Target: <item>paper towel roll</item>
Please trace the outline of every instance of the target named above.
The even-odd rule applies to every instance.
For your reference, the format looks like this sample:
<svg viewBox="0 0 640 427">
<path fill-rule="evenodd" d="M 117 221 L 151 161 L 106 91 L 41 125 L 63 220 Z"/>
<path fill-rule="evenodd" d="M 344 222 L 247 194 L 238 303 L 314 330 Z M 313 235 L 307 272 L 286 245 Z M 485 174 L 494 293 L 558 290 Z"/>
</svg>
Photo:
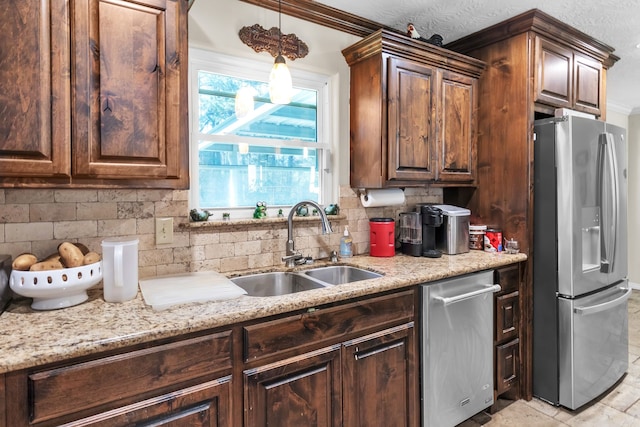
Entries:
<svg viewBox="0 0 640 427">
<path fill-rule="evenodd" d="M 368 190 L 360 196 L 362 205 L 365 207 L 373 207 L 399 205 L 404 204 L 405 198 L 403 190 L 398 188 L 392 189 L 376 189 Z"/>
</svg>

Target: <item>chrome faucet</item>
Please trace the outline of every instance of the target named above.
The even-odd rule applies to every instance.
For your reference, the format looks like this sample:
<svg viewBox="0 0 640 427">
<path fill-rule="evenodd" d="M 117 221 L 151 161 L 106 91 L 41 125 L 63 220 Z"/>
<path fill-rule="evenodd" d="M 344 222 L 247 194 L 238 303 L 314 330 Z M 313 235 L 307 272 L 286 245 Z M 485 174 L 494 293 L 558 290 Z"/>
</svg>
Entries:
<svg viewBox="0 0 640 427">
<path fill-rule="evenodd" d="M 320 216 L 322 227 L 322 234 L 330 233 L 333 231 L 328 218 L 323 208 L 316 202 L 308 200 L 309 201 L 302 201 L 294 205 L 291 209 L 288 216 L 288 234 L 286 246 L 286 254 L 282 259 L 285 263 L 285 267 L 294 267 L 296 262 L 302 258 L 301 254 L 296 252 L 293 237 L 293 216 L 299 207 L 307 204 L 313 206 L 318 212 Z"/>
</svg>

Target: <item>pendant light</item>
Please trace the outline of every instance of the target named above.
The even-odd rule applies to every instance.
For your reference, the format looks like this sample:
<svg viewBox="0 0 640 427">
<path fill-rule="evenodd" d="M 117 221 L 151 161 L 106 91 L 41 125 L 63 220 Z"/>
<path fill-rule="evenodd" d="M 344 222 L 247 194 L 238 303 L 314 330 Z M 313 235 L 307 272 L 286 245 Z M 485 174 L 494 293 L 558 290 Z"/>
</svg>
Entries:
<svg viewBox="0 0 640 427">
<path fill-rule="evenodd" d="M 278 11 L 278 54 L 276 58 L 270 75 L 269 84 L 270 101 L 274 104 L 289 104 L 291 100 L 292 84 L 291 74 L 290 73 L 285 60 L 281 53 L 282 49 L 281 40 L 281 0 L 277 1 L 279 6 Z"/>
<path fill-rule="evenodd" d="M 254 108 L 254 97 L 255 91 L 252 87 L 248 86 L 243 86 L 238 89 L 235 98 L 235 113 L 237 118 L 240 119 L 246 117 L 253 112 Z"/>
</svg>

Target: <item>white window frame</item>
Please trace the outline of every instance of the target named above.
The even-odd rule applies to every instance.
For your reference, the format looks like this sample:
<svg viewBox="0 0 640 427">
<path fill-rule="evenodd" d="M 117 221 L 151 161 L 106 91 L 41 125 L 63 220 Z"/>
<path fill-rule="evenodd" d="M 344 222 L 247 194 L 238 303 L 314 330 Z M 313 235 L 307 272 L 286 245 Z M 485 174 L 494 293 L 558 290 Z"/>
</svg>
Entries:
<svg viewBox="0 0 640 427">
<path fill-rule="evenodd" d="M 246 79 L 261 81 L 267 81 L 274 62 L 261 61 L 227 55 L 211 51 L 189 48 L 189 72 L 190 156 L 190 182 L 189 203 L 190 209 L 199 208 L 198 155 L 198 142 L 202 140 L 217 142 L 237 142 L 236 137 L 231 135 L 224 136 L 204 134 L 199 134 L 198 72 L 204 71 Z M 337 192 L 331 158 L 333 148 L 331 126 L 332 114 L 330 106 L 335 104 L 330 98 L 335 95 L 331 88 L 331 78 L 326 75 L 299 70 L 289 60 L 288 64 L 292 75 L 293 86 L 316 90 L 318 94 L 317 111 L 317 142 L 312 143 L 300 141 L 284 141 L 278 144 L 268 141 L 261 142 L 257 137 L 250 144 L 259 145 L 305 147 L 319 149 L 319 158 L 320 204 L 325 205 L 336 202 L 335 197 Z M 214 214 L 214 218 L 219 218 L 222 212 L 230 212 L 233 218 L 251 218 L 254 208 L 218 208 L 220 209 L 208 209 Z M 291 206 L 277 206 L 287 213 Z M 269 215 L 275 217 L 276 213 L 273 209 L 268 209 Z"/>
</svg>

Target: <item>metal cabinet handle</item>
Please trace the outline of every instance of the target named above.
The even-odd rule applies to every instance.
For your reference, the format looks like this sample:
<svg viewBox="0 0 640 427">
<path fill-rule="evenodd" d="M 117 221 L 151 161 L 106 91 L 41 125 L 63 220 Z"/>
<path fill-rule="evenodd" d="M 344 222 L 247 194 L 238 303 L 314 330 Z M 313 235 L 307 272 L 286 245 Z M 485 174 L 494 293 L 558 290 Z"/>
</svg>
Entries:
<svg viewBox="0 0 640 427">
<path fill-rule="evenodd" d="M 452 304 L 475 297 L 481 295 L 488 293 L 492 293 L 499 292 L 501 289 L 500 285 L 496 284 L 491 284 L 487 285 L 482 285 L 485 286 L 481 289 L 452 297 L 433 297 L 433 299 L 441 303 L 446 306 Z"/>
</svg>

